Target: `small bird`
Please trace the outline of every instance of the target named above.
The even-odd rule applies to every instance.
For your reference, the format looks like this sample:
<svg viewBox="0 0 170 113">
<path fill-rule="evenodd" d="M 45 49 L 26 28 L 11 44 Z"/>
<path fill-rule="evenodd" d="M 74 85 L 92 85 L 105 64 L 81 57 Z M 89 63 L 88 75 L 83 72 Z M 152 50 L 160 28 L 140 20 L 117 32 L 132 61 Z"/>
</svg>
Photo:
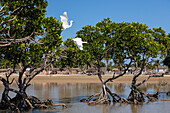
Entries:
<svg viewBox="0 0 170 113">
<path fill-rule="evenodd" d="M 68 19 L 67 12 L 65 12 L 64 11 L 63 16 L 60 16 L 63 28 L 66 29 L 71 27 L 73 22 L 75 22 L 71 20 L 70 23 L 70 25 L 68 25 Z"/>
<path fill-rule="evenodd" d="M 76 45 L 77 45 L 80 50 L 83 50 L 83 43 L 87 43 L 88 42 L 83 42 L 81 38 L 76 38 L 74 39 L 73 40 Z"/>
</svg>

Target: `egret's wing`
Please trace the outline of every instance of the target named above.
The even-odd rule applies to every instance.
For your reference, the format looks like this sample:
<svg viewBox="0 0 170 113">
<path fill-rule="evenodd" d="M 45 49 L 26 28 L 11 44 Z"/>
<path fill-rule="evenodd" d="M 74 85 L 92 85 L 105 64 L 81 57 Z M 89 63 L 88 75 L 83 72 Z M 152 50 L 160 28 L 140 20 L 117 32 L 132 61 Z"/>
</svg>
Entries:
<svg viewBox="0 0 170 113">
<path fill-rule="evenodd" d="M 62 22 L 64 23 L 68 23 L 68 18 L 67 18 L 64 16 L 60 16 Z"/>
<path fill-rule="evenodd" d="M 63 16 L 60 16 L 62 24 L 64 29 L 66 29 L 66 28 L 68 25 L 68 21 L 67 12 L 65 12 L 64 11 Z"/>
<path fill-rule="evenodd" d="M 64 19 L 63 17 L 64 20 L 62 21 L 66 21 L 68 24 L 68 19 L 67 12 L 64 12 L 63 15 Z"/>
<path fill-rule="evenodd" d="M 76 38 L 74 39 L 73 40 L 76 45 L 77 45 L 80 50 L 83 50 L 83 46 L 82 43 L 81 38 Z"/>
<path fill-rule="evenodd" d="M 82 42 L 82 51 L 83 49 L 83 43 L 88 43 L 86 42 Z"/>
<path fill-rule="evenodd" d="M 78 46 L 77 40 L 75 39 L 73 39 L 74 43 Z"/>
<path fill-rule="evenodd" d="M 63 15 L 64 16 L 67 18 L 68 18 L 67 13 L 68 12 L 64 12 Z"/>
<path fill-rule="evenodd" d="M 76 41 L 78 43 L 82 43 L 81 38 L 76 38 L 72 40 Z"/>
<path fill-rule="evenodd" d="M 78 43 L 78 48 L 81 50 L 83 50 L 83 46 L 82 43 Z"/>
</svg>

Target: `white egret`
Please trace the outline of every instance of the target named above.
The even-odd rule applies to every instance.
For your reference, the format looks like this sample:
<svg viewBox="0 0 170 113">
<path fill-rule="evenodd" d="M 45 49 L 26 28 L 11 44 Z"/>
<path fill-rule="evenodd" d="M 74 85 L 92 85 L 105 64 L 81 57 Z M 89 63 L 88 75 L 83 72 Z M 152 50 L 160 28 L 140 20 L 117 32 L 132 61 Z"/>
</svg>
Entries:
<svg viewBox="0 0 170 113">
<path fill-rule="evenodd" d="M 63 16 L 60 16 L 63 28 L 66 29 L 71 27 L 73 22 L 71 19 L 70 24 L 69 26 L 68 19 L 67 12 L 65 12 L 64 11 Z"/>
<path fill-rule="evenodd" d="M 87 43 L 88 42 L 83 42 L 81 38 L 76 38 L 74 39 L 73 40 L 76 45 L 77 45 L 80 50 L 83 50 L 83 43 Z"/>
</svg>

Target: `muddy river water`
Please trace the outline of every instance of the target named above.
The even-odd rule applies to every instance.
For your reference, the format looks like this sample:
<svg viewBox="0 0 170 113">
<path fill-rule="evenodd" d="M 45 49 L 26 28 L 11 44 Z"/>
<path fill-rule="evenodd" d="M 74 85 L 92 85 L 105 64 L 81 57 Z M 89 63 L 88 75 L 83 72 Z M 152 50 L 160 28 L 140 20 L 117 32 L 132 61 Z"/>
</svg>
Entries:
<svg viewBox="0 0 170 113">
<path fill-rule="evenodd" d="M 27 94 L 35 96 L 42 100 L 48 99 L 48 98 L 52 99 L 54 103 L 65 103 L 69 108 L 62 110 L 58 109 L 54 111 L 40 110 L 31 110 L 26 112 L 31 113 L 170 113 L 170 96 L 169 96 L 164 92 L 170 91 L 170 84 L 164 85 L 166 86 L 161 86 L 158 84 L 145 84 L 139 88 L 141 89 L 141 90 L 148 93 L 154 93 L 158 91 L 162 93 L 159 93 L 159 99 L 157 102 L 151 103 L 145 103 L 141 105 L 136 105 L 121 103 L 123 104 L 117 103 L 113 103 L 109 105 L 92 105 L 90 106 L 85 103 L 80 103 L 80 99 L 89 97 L 90 96 L 101 91 L 101 84 L 79 84 L 81 83 L 73 84 L 69 84 L 45 83 L 32 83 L 32 84 L 27 90 Z M 129 93 L 130 93 L 130 88 L 129 84 L 109 84 L 108 86 L 110 87 L 112 91 L 118 94 L 123 97 L 127 98 Z M 3 88 L 1 84 L 0 86 L 0 95 L 1 93 L 2 95 Z M 11 97 L 16 95 L 14 93 L 10 93 Z M 5 111 L 0 111 L 0 112 L 4 113 L 8 113 Z M 15 84 L 11 87 L 16 88 Z M 162 100 L 167 100 L 165 101 Z"/>
</svg>

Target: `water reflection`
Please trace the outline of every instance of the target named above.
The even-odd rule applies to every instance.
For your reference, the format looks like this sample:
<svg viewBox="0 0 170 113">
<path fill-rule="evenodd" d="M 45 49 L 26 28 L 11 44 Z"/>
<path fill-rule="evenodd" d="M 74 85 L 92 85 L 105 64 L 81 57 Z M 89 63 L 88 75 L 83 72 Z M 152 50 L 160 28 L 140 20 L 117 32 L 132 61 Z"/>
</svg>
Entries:
<svg viewBox="0 0 170 113">
<path fill-rule="evenodd" d="M 168 104 L 170 104 L 170 101 L 160 101 L 163 100 L 170 100 L 170 96 L 167 96 L 165 92 L 170 91 L 170 84 L 164 85 L 166 86 L 161 86 L 158 84 L 143 84 L 140 88 L 143 92 L 150 93 L 154 93 L 158 91 L 162 93 L 159 94 L 159 101 L 154 103 L 150 103 L 148 104 L 144 103 L 143 105 L 137 105 L 114 103 L 110 105 L 100 105 L 90 106 L 85 103 L 80 103 L 79 100 L 83 98 L 86 98 L 93 94 L 97 93 L 101 91 L 101 84 L 82 84 L 76 83 L 78 84 L 73 84 L 67 83 L 67 84 L 47 83 L 32 83 L 32 84 L 27 90 L 27 94 L 35 96 L 43 100 L 50 98 L 55 102 L 53 103 L 66 103 L 69 107 L 69 108 L 63 111 L 59 111 L 57 112 L 66 113 L 95 113 L 93 112 L 100 113 L 107 113 L 118 112 L 125 113 L 123 112 L 130 113 L 147 113 L 152 112 L 156 113 L 163 112 L 169 112 L 170 108 Z M 130 93 L 130 85 L 128 84 L 108 84 L 108 87 L 114 92 L 126 98 L 127 98 L 129 93 Z M 1 83 L 0 85 L 0 95 L 3 91 L 3 87 Z M 43 112 L 38 110 L 34 110 L 30 112 Z M 14 88 L 17 89 L 16 84 L 15 84 L 11 86 Z M 10 95 L 15 96 L 15 94 L 14 93 L 10 93 Z M 159 110 L 162 109 L 163 111 Z M 55 110 L 54 113 L 56 112 Z M 1 95 L 0 96 L 1 99 Z"/>
<path fill-rule="evenodd" d="M 125 90 L 125 84 L 119 83 L 121 84 L 115 84 L 114 86 L 115 92 L 120 93 L 122 93 L 123 94 Z"/>
</svg>

